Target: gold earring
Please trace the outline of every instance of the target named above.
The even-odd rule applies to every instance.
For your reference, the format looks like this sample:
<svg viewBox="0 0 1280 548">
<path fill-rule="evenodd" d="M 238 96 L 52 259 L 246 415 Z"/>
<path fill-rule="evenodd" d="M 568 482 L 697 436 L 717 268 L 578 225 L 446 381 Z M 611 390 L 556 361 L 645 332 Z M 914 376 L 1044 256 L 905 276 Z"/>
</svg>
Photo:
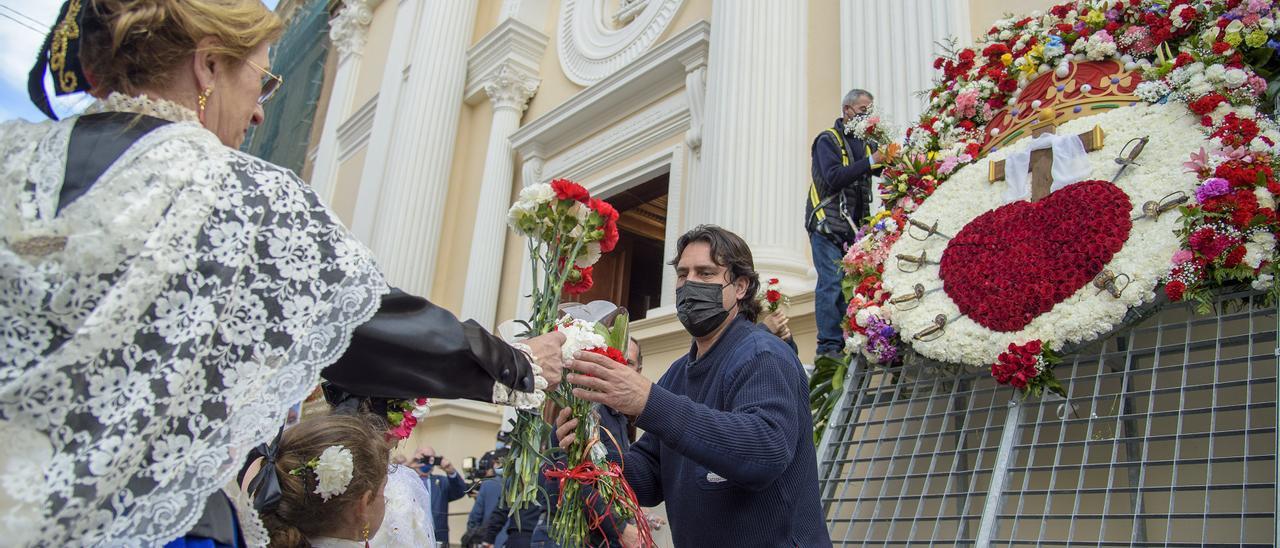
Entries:
<svg viewBox="0 0 1280 548">
<path fill-rule="evenodd" d="M 202 117 L 207 106 L 207 102 L 213 91 L 212 85 L 204 90 L 204 92 L 199 95 L 198 98 L 199 113 L 200 113 Z"/>
<path fill-rule="evenodd" d="M 370 531 L 368 523 L 366 523 L 363 528 L 362 535 L 365 542 L 366 547 L 368 547 L 369 543 Z"/>
</svg>

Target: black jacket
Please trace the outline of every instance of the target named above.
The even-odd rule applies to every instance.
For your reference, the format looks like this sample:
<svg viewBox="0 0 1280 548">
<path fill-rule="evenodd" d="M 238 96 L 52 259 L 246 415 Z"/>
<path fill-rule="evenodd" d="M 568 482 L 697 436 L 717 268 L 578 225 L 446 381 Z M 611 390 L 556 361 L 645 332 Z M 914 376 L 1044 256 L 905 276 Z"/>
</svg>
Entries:
<svg viewBox="0 0 1280 548">
<path fill-rule="evenodd" d="M 826 235 L 844 243 L 850 243 L 858 226 L 870 213 L 872 177 L 880 173 L 880 167 L 872 165 L 871 154 L 879 148 L 874 144 L 844 134 L 844 122 L 842 118 L 837 118 L 831 130 L 825 130 L 816 137 L 812 145 L 811 156 L 811 173 L 813 184 L 806 198 L 806 230 Z M 815 212 L 814 193 L 822 211 L 821 216 Z M 841 144 L 845 145 L 845 157 L 841 153 Z M 843 157 L 848 159 L 846 166 Z"/>
</svg>

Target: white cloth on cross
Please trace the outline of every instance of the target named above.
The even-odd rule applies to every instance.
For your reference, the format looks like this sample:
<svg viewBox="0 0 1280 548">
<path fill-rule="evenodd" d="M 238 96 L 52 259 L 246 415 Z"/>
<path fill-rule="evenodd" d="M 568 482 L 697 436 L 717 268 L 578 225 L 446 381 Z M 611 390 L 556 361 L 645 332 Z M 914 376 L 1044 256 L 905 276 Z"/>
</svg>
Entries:
<svg viewBox="0 0 1280 548">
<path fill-rule="evenodd" d="M 1046 133 L 1032 139 L 1026 149 L 1011 153 L 1005 158 L 1005 178 L 1008 185 L 1003 197 L 1006 204 L 1030 198 L 1032 193 L 1031 185 L 1030 160 L 1032 151 L 1051 148 L 1053 153 L 1051 192 L 1089 177 L 1092 171 L 1083 143 L 1078 135 L 1061 135 Z"/>
</svg>

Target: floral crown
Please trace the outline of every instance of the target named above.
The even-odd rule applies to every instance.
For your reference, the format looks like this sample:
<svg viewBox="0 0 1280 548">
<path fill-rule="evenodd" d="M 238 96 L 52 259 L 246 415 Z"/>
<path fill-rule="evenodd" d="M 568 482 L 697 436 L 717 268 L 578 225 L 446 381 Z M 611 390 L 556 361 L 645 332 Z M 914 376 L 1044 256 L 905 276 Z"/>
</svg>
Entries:
<svg viewBox="0 0 1280 548">
<path fill-rule="evenodd" d="M 341 445 L 335 445 L 326 448 L 319 456 L 290 471 L 290 475 L 302 477 L 310 470 L 316 475 L 317 483 L 314 493 L 319 494 L 326 503 L 331 498 L 342 494 L 346 491 L 352 479 L 354 465 L 352 451 Z"/>
</svg>

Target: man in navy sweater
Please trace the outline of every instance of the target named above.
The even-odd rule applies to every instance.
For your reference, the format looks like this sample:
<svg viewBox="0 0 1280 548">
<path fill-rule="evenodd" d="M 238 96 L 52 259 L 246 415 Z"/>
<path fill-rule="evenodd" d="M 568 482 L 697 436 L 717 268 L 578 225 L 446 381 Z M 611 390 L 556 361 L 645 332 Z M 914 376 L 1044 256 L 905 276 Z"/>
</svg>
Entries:
<svg viewBox="0 0 1280 548">
<path fill-rule="evenodd" d="M 645 433 L 625 453 L 625 476 L 644 507 L 666 502 L 674 542 L 678 546 L 763 546 L 832 546 L 821 510 L 806 379 L 796 355 L 779 339 L 753 324 L 761 308 L 755 297 L 760 283 L 749 248 L 740 237 L 717 226 L 701 225 L 680 237 L 677 247 L 677 315 L 694 340 L 689 353 L 675 362 L 656 385 L 630 367 L 588 352 L 565 365 L 576 373 L 567 377 L 578 397 L 605 404 L 631 417 Z M 575 422 L 564 412 L 557 422 L 562 447 L 572 443 Z"/>
</svg>

